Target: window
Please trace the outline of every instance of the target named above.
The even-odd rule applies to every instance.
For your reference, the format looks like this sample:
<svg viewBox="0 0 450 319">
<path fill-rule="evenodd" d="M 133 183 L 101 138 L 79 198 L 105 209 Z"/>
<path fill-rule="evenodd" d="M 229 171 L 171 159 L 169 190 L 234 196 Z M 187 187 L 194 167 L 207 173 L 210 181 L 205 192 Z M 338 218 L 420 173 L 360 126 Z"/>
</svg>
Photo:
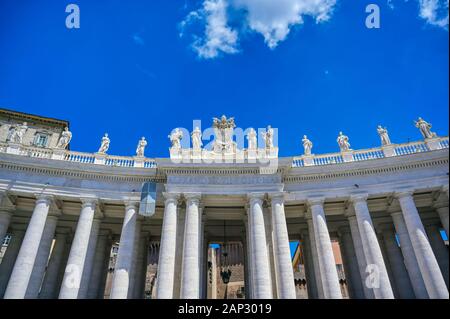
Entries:
<svg viewBox="0 0 450 319">
<path fill-rule="evenodd" d="M 40 147 L 46 147 L 48 142 L 48 135 L 44 133 L 37 133 L 35 137 L 34 145 Z"/>
</svg>

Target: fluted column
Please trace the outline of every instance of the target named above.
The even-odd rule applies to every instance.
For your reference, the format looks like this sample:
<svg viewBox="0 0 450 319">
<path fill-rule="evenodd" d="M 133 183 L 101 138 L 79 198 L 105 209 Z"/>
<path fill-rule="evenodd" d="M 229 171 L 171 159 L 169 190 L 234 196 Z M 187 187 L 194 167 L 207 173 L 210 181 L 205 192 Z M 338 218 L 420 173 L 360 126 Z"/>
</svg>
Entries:
<svg viewBox="0 0 450 319">
<path fill-rule="evenodd" d="M 308 295 L 308 299 L 317 299 L 319 298 L 317 282 L 315 268 L 312 254 L 312 250 L 310 236 L 308 230 L 305 229 L 301 231 L 301 241 L 305 257 L 305 272 L 307 284 Z"/>
<path fill-rule="evenodd" d="M 253 294 L 253 299 L 269 299 L 273 298 L 272 290 L 270 269 L 265 227 L 263 208 L 263 194 L 249 194 L 250 209 L 249 220 L 251 234 L 250 238 L 253 250 L 251 252 L 253 271 L 253 285 L 254 289 Z"/>
<path fill-rule="evenodd" d="M 134 294 L 136 282 L 140 280 L 137 277 L 137 270 L 139 246 L 141 242 L 141 237 L 142 221 L 138 218 L 136 221 L 135 232 L 134 243 L 134 247 L 132 255 L 132 262 L 130 274 L 129 276 L 130 278 L 128 294 L 128 299 L 134 299 Z"/>
<path fill-rule="evenodd" d="M 184 242 L 182 262 L 182 273 L 181 296 L 182 299 L 199 299 L 200 277 L 199 238 L 200 223 L 199 222 L 199 210 L 200 194 L 185 194 L 186 202 L 186 214 L 185 221 Z"/>
<path fill-rule="evenodd" d="M 366 200 L 366 196 L 353 196 L 351 199 L 354 208 L 365 256 L 368 267 L 373 267 L 373 271 L 371 274 L 374 280 L 372 286 L 374 293 L 376 299 L 393 299 L 394 295 L 392 287 L 390 283 L 388 274 L 381 250 L 368 208 Z"/>
<path fill-rule="evenodd" d="M 18 255 L 4 296 L 5 299 L 20 299 L 24 298 L 34 265 L 38 251 L 41 239 L 43 233 L 52 199 L 52 197 L 47 195 L 38 195 L 33 213 L 28 226 Z"/>
<path fill-rule="evenodd" d="M 9 280 L 17 257 L 24 237 L 25 231 L 20 229 L 12 229 L 11 235 L 12 235 L 11 239 L 8 245 L 8 247 L 2 259 L 0 266 L 0 298 L 3 298 Z"/>
<path fill-rule="evenodd" d="M 51 248 L 53 241 L 58 220 L 58 216 L 50 216 L 50 214 L 47 218 L 43 233 L 41 239 L 37 255 L 35 261 L 30 279 L 25 296 L 25 298 L 30 299 L 34 299 L 38 297 L 41 286 L 46 270 Z"/>
<path fill-rule="evenodd" d="M 446 284 L 448 288 L 449 280 L 449 253 L 448 249 L 445 245 L 438 226 L 434 224 L 426 225 L 426 231 L 430 241 L 430 243 L 440 268 Z"/>
<path fill-rule="evenodd" d="M 320 299 L 324 299 L 324 294 L 321 274 L 320 273 L 319 259 L 317 250 L 316 243 L 314 228 L 314 227 L 311 215 L 306 217 L 307 220 L 309 239 L 311 250 L 311 255 L 315 277 L 315 281 L 317 289 L 318 298 Z"/>
<path fill-rule="evenodd" d="M 403 215 L 414 250 L 428 294 L 433 299 L 449 299 L 449 294 L 437 261 L 433 252 L 420 217 L 416 207 L 412 196 L 412 192 L 404 192 L 396 194 L 401 206 Z"/>
<path fill-rule="evenodd" d="M 80 288 L 78 295 L 78 299 L 86 299 L 87 297 L 89 285 L 91 283 L 91 279 L 96 251 L 96 249 L 101 221 L 100 219 L 94 218 L 91 229 L 91 235 L 90 233 L 88 248 L 85 261 L 82 275 L 81 279 Z"/>
<path fill-rule="evenodd" d="M 386 249 L 387 254 L 387 258 L 391 267 L 393 276 L 393 280 L 396 284 L 399 298 L 404 299 L 414 299 L 415 297 L 414 291 L 405 265 L 401 251 L 395 239 L 395 233 L 392 225 L 384 225 L 382 231 L 381 231 Z"/>
<path fill-rule="evenodd" d="M 40 299 L 52 299 L 57 297 L 57 292 L 58 276 L 60 272 L 60 268 L 63 267 L 63 263 L 64 251 L 67 245 L 67 232 L 60 232 L 57 230 L 55 238 L 55 243 L 53 248 L 51 254 L 47 269 L 39 296 Z"/>
<path fill-rule="evenodd" d="M 315 241 L 318 257 L 321 279 L 325 299 L 342 299 L 342 294 L 340 288 L 339 280 L 330 237 L 326 221 L 325 214 L 323 207 L 324 199 L 310 199 L 308 201 L 312 218 L 315 238 Z"/>
<path fill-rule="evenodd" d="M 108 265 L 106 261 L 109 259 L 109 255 L 111 248 L 111 234 L 110 230 L 105 230 L 100 230 L 95 251 L 96 251 L 93 266 L 91 277 L 88 287 L 87 299 L 95 299 L 99 298 L 100 292 L 102 288 L 102 280 L 108 270 Z"/>
<path fill-rule="evenodd" d="M 278 297 L 281 299 L 296 299 L 296 295 L 293 268 L 291 258 L 289 239 L 284 208 L 284 194 L 276 194 L 271 195 L 272 215 L 272 223 L 274 244 L 275 262 L 275 266 L 277 278 Z"/>
<path fill-rule="evenodd" d="M 366 272 L 367 266 L 366 257 L 365 259 L 364 251 L 359 230 L 358 226 L 358 222 L 355 215 L 349 215 L 348 218 L 353 244 L 355 250 L 355 254 L 357 258 L 361 279 L 364 291 L 365 299 L 374 299 L 375 297 L 373 289 L 369 288 L 367 283 L 367 279 L 368 273 Z"/>
<path fill-rule="evenodd" d="M 126 299 L 128 296 L 130 285 L 130 273 L 132 269 L 132 264 L 135 241 L 136 224 L 137 216 L 137 202 L 127 202 L 126 204 L 124 221 L 122 227 L 118 253 L 114 272 L 110 297 L 112 299 Z"/>
<path fill-rule="evenodd" d="M 138 249 L 137 259 L 136 266 L 136 277 L 137 279 L 134 286 L 133 299 L 143 299 L 144 295 L 145 285 L 147 270 L 147 256 L 148 248 L 149 232 L 142 232 L 140 235 L 140 239 Z"/>
<path fill-rule="evenodd" d="M 97 204 L 97 200 L 92 198 L 82 199 L 82 206 L 75 233 L 72 243 L 61 287 L 59 294 L 59 299 L 77 299 L 79 294 L 83 271 L 85 265 L 92 228 Z"/>
<path fill-rule="evenodd" d="M 253 290 L 254 292 L 253 283 L 253 275 L 252 256 L 252 252 L 251 233 L 249 221 L 250 212 L 249 209 L 250 209 L 248 205 L 247 204 L 246 210 L 247 214 L 247 218 L 244 222 L 246 231 L 246 259 L 248 267 L 247 276 L 248 279 L 245 284 L 248 287 L 247 292 L 250 300 L 253 298 Z"/>
<path fill-rule="evenodd" d="M 156 295 L 158 299 L 171 299 L 174 294 L 174 280 L 176 247 L 177 229 L 177 209 L 179 194 L 164 193 L 165 199 L 165 208 L 163 220 L 158 267 L 157 290 Z"/>
<path fill-rule="evenodd" d="M 409 276 L 416 299 L 427 299 L 429 298 L 427 290 L 416 258 L 411 240 L 409 236 L 407 228 L 403 217 L 401 212 L 395 212 L 391 214 L 398 239 L 400 243 L 400 247 L 404 260 L 405 265 L 408 272 Z"/>
<path fill-rule="evenodd" d="M 348 277 L 349 286 L 351 293 L 351 297 L 355 299 L 364 299 L 364 292 L 363 283 L 361 277 L 357 258 L 351 235 L 351 231 L 349 227 L 343 227 L 339 229 L 339 233 L 341 248 L 342 253 L 344 261 L 344 268 L 346 273 L 346 277 Z"/>
</svg>

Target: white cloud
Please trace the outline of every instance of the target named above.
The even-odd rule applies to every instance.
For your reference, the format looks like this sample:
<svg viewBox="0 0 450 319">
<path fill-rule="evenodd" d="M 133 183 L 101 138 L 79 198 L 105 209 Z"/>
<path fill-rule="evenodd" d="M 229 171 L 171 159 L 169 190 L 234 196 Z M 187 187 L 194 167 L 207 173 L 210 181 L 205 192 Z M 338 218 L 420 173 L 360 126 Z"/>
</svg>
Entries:
<svg viewBox="0 0 450 319">
<path fill-rule="evenodd" d="M 197 53 L 199 57 L 208 59 L 217 57 L 220 53 L 225 53 L 232 54 L 238 52 L 237 46 L 238 42 L 238 33 L 230 27 L 228 25 L 227 10 L 228 4 L 226 0 L 204 0 L 202 8 L 196 11 L 192 11 L 181 24 L 182 30 L 181 37 L 183 34 L 184 28 L 196 20 L 203 20 L 205 24 L 204 36 L 198 37 L 196 36 L 192 46 Z"/>
<path fill-rule="evenodd" d="M 205 25 L 204 33 L 200 36 L 194 36 L 193 48 L 201 58 L 215 58 L 221 53 L 234 53 L 238 52 L 239 31 L 248 30 L 261 34 L 269 47 L 274 49 L 281 41 L 285 41 L 293 26 L 304 24 L 304 16 L 310 16 L 318 23 L 326 21 L 330 18 L 337 0 L 203 0 L 202 8 L 190 12 L 182 23 L 180 36 L 183 36 L 185 28 L 196 21 L 202 21 Z M 235 14 L 242 14 L 243 19 L 239 22 L 235 30 L 229 24 L 228 13 Z"/>
<path fill-rule="evenodd" d="M 303 24 L 303 16 L 311 16 L 319 23 L 328 20 L 336 3 L 336 0 L 279 0 L 275 1 L 271 0 L 231 0 L 233 4 L 236 8 L 241 8 L 247 10 L 247 22 L 251 30 L 261 34 L 270 48 L 275 48 L 280 42 L 285 40 L 293 26 Z"/>
<path fill-rule="evenodd" d="M 427 21 L 429 24 L 448 29 L 449 19 L 449 0 L 419 0 L 419 4 L 420 8 L 419 16 Z"/>
</svg>

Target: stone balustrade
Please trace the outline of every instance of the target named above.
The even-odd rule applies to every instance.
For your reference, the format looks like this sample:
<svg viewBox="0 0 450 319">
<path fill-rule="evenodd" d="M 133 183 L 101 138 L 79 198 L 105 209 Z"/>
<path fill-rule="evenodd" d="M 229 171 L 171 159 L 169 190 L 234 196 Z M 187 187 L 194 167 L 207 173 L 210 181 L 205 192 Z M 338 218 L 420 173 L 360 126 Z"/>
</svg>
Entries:
<svg viewBox="0 0 450 319">
<path fill-rule="evenodd" d="M 350 150 L 345 152 L 313 155 L 305 155 L 293 157 L 292 162 L 292 167 L 318 166 L 338 164 L 349 162 L 355 162 L 379 159 L 390 157 L 400 156 L 449 148 L 449 137 L 439 137 L 422 141 L 418 141 L 400 144 L 393 144 L 386 146 L 361 150 Z M 78 163 L 103 165 L 112 167 L 131 168 L 156 168 L 157 164 L 155 159 L 143 157 L 136 157 L 118 156 L 95 153 L 88 153 L 56 149 L 34 147 L 8 143 L 2 143 L 0 146 L 0 153 L 5 153 L 36 158 L 59 160 Z M 192 150 L 186 150 L 190 156 L 180 156 L 179 161 L 183 163 L 182 159 L 187 158 L 191 160 L 196 158 L 192 154 Z M 248 155 L 249 150 L 244 150 L 242 158 L 250 162 L 252 156 Z M 201 162 L 203 156 L 199 155 L 198 158 Z M 254 160 L 260 158 L 260 156 L 254 156 Z M 172 159 L 176 160 L 172 153 Z M 229 160 L 238 159 L 234 157 Z"/>
<path fill-rule="evenodd" d="M 437 138 L 430 139 L 423 141 L 418 141 L 400 144 L 393 144 L 386 146 L 362 150 L 352 150 L 345 152 L 327 154 L 293 157 L 292 167 L 319 166 L 351 162 L 364 161 L 399 156 L 407 155 L 449 148 L 449 137 L 439 137 Z"/>
</svg>

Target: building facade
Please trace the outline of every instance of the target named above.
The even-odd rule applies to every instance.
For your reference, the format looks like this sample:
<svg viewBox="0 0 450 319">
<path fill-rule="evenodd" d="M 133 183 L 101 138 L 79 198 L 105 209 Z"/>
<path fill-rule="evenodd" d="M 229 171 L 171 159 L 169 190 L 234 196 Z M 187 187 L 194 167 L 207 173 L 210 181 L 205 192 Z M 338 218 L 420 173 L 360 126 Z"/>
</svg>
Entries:
<svg viewBox="0 0 450 319">
<path fill-rule="evenodd" d="M 416 124 L 423 138 L 414 143 L 392 144 L 386 130 L 378 127 L 382 146 L 365 150 L 352 150 L 345 135 L 339 134 L 337 141 L 340 151 L 332 154 L 313 155 L 311 142 L 304 136 L 304 155 L 280 158 L 273 142 L 273 130 L 270 126 L 263 132 L 264 146 L 259 149 L 254 130 L 247 130 L 247 148 L 242 148 L 233 139 L 234 119 L 215 119 L 212 128 L 216 137 L 210 149 L 202 148 L 201 133 L 196 128 L 191 134 L 192 148 L 181 148 L 182 130 L 174 130 L 170 136 L 170 157 L 154 159 L 144 157 L 145 139 L 140 140 L 134 157 L 108 155 L 109 137 L 104 136 L 98 153 L 75 152 L 68 149 L 72 136 L 65 121 L 53 120 L 3 110 L 0 120 L 0 238 L 7 238 L 0 265 L 0 297 L 8 299 L 37 298 L 85 299 L 104 298 L 120 299 L 133 298 L 181 298 L 185 299 L 237 297 L 259 299 L 328 298 L 388 299 L 393 298 L 448 299 L 449 251 L 444 239 L 448 234 L 449 165 L 448 137 L 440 137 L 430 131 L 430 125 L 420 118 Z M 151 203 L 140 191 L 148 183 L 154 186 Z M 292 261 L 290 249 L 291 241 L 299 241 L 299 254 Z M 222 249 L 211 249 L 211 243 L 218 244 Z"/>
</svg>

